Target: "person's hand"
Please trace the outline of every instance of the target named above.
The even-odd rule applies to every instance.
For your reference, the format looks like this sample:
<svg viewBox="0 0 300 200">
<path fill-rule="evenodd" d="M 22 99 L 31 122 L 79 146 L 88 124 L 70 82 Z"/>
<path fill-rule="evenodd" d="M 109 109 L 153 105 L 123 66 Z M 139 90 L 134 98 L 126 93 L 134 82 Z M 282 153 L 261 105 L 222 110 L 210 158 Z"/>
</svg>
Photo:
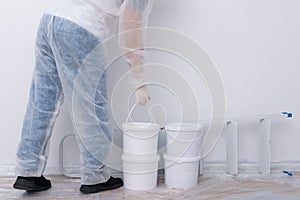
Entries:
<svg viewBox="0 0 300 200">
<path fill-rule="evenodd" d="M 145 106 L 148 101 L 149 99 L 150 101 L 150 96 L 147 89 L 145 85 L 142 86 L 136 89 L 135 94 L 135 103 Z"/>
</svg>

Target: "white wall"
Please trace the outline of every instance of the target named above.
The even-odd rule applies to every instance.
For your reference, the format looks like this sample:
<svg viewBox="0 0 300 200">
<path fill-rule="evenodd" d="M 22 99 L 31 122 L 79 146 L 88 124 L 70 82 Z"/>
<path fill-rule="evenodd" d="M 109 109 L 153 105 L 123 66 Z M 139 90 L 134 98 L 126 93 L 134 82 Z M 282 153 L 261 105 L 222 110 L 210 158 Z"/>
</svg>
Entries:
<svg viewBox="0 0 300 200">
<path fill-rule="evenodd" d="M 300 109 L 299 105 L 300 99 L 299 85 L 300 47 L 300 2 L 296 0 L 202 0 L 156 0 L 151 18 L 150 25 L 174 29 L 191 37 L 204 46 L 217 65 L 223 79 L 227 98 L 226 106 L 228 115 L 238 115 L 272 113 L 277 113 L 281 111 L 292 111 L 295 115 L 293 120 L 276 120 L 272 127 L 272 142 L 271 157 L 272 161 L 300 161 L 300 126 L 298 122 Z M 6 1 L 0 14 L 1 30 L 0 45 L 0 63 L 1 68 L 0 81 L 1 94 L 0 131 L 0 165 L 13 164 L 27 100 L 34 60 L 33 46 L 35 34 L 41 14 L 46 8 L 54 6 L 58 1 L 39 1 L 35 0 L 22 2 L 12 1 Z M 254 120 L 241 124 L 239 138 L 239 161 L 256 161 L 258 153 L 257 138 L 257 124 Z M 51 151 L 49 165 L 58 165 L 58 143 L 65 134 L 73 133 L 64 106 L 55 127 L 51 144 Z M 207 161 L 225 161 L 225 142 L 223 136 Z M 152 88 L 151 93 L 155 101 L 167 103 L 167 99 L 160 99 L 162 95 Z M 210 112 L 206 105 L 209 101 L 207 94 L 203 93 L 203 101 L 201 105 L 205 114 Z M 178 62 L 168 60 L 180 69 Z M 169 112 L 170 117 L 174 114 Z M 116 68 L 111 69 L 112 73 Z M 165 60 L 169 57 L 165 56 Z"/>
</svg>

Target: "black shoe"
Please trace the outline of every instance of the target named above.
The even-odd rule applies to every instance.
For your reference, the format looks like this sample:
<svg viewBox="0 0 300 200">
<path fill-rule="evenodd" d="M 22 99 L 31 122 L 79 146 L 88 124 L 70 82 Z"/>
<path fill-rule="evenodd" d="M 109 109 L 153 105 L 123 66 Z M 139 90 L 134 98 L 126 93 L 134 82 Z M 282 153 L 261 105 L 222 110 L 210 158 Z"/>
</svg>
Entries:
<svg viewBox="0 0 300 200">
<path fill-rule="evenodd" d="M 30 192 L 31 192 L 43 191 L 48 189 L 51 187 L 51 183 L 49 179 L 48 181 L 44 176 L 38 177 L 26 177 L 18 176 L 13 186 L 15 189 L 26 190 Z"/>
<path fill-rule="evenodd" d="M 92 185 L 81 185 L 80 190 L 82 193 L 87 194 L 100 192 L 108 190 L 111 190 L 119 188 L 123 186 L 123 182 L 122 179 L 118 178 L 109 177 L 111 178 L 107 181 L 106 182 Z"/>
</svg>

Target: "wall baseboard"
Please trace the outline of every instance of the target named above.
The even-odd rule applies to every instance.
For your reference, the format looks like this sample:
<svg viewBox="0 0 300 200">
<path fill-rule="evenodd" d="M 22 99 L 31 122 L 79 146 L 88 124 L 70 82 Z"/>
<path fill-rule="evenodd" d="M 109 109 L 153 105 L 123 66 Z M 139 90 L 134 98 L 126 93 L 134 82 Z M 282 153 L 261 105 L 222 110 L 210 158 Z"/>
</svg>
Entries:
<svg viewBox="0 0 300 200">
<path fill-rule="evenodd" d="M 282 170 L 295 171 L 300 171 L 300 161 L 294 161 L 290 162 L 275 162 L 271 163 L 271 171 L 272 173 L 281 172 Z M 216 162 L 204 162 L 203 167 L 204 174 L 205 173 L 222 173 L 226 174 L 226 163 Z M 258 174 L 258 170 L 257 165 L 256 163 L 245 162 L 243 163 L 239 163 L 239 174 Z M 14 176 L 14 172 L 15 164 L 1 164 L 0 167 L 0 177 L 7 177 Z M 62 174 L 59 169 L 58 165 L 48 165 L 45 171 L 46 176 L 47 175 L 62 175 Z M 65 167 L 65 170 L 69 172 L 73 172 L 75 176 L 79 174 L 79 166 L 70 165 Z M 112 175 L 119 177 L 123 175 L 120 171 L 112 170 Z M 159 170 L 159 174 L 163 174 L 163 170 Z"/>
<path fill-rule="evenodd" d="M 300 161 L 292 161 L 290 162 L 272 162 L 271 165 L 271 173 L 282 172 L 282 170 L 295 171 L 300 171 Z M 204 174 L 205 173 L 226 173 L 226 163 L 216 162 L 204 162 L 203 167 Z M 258 167 L 257 163 L 253 162 L 242 162 L 238 164 L 238 173 L 241 174 L 245 173 L 246 174 L 251 173 L 255 174 L 256 172 L 258 175 Z"/>
</svg>

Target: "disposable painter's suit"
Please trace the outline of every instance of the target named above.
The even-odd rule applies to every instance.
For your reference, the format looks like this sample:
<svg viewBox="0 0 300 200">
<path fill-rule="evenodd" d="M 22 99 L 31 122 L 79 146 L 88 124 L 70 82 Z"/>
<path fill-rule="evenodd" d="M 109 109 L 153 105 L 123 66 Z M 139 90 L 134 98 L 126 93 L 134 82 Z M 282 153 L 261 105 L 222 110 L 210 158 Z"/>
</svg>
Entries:
<svg viewBox="0 0 300 200">
<path fill-rule="evenodd" d="M 40 22 L 36 40 L 36 61 L 27 109 L 23 124 L 21 140 L 18 147 L 17 156 L 16 176 L 41 176 L 44 171 L 48 157 L 49 141 L 54 124 L 59 111 L 60 104 L 64 101 L 67 105 L 73 125 L 77 141 L 81 154 L 81 184 L 90 185 L 107 181 L 110 176 L 109 171 L 103 163 L 108 153 L 112 136 L 112 129 L 110 121 L 106 91 L 106 74 L 104 70 L 105 64 L 104 52 L 100 42 L 109 37 L 113 29 L 112 22 L 119 16 L 119 31 L 124 31 L 146 26 L 152 6 L 152 0 L 68 0 L 51 14 L 44 14 Z M 143 64 L 142 36 L 132 34 L 125 38 L 122 43 L 124 49 L 137 49 L 125 57 L 131 68 Z M 143 68 L 131 72 L 131 83 L 136 86 L 143 82 Z M 146 87 L 143 86 L 136 90 L 136 98 L 139 104 L 143 104 L 147 101 L 148 95 Z"/>
</svg>

